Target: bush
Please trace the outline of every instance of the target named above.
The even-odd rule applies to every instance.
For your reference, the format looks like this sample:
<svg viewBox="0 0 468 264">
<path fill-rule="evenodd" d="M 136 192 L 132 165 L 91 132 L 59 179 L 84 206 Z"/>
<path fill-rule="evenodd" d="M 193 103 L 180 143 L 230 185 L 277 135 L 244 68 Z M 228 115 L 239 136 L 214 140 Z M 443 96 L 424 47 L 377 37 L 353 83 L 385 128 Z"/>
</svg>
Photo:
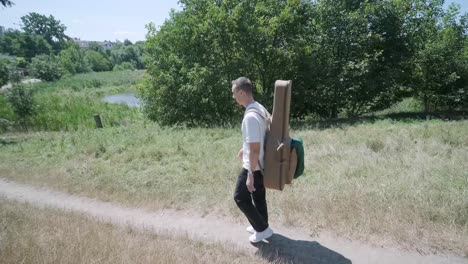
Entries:
<svg viewBox="0 0 468 264">
<path fill-rule="evenodd" d="M 63 73 L 63 70 L 57 58 L 51 55 L 40 55 L 33 58 L 29 68 L 30 73 L 34 76 L 42 80 L 47 81 L 52 81 L 60 79 Z"/>
<path fill-rule="evenodd" d="M 6 119 L 0 118 L 0 132 L 4 132 L 8 131 L 11 127 L 12 126 L 12 122 L 10 122 L 10 121 Z"/>
<path fill-rule="evenodd" d="M 16 61 L 14 61 L 8 65 L 9 76 L 8 77 L 9 82 L 14 85 L 20 83 L 23 75 L 22 74 L 22 70 L 18 68 Z"/>
<path fill-rule="evenodd" d="M 20 85 L 15 85 L 8 91 L 6 99 L 9 104 L 10 104 L 13 111 L 20 121 L 22 126 L 26 128 L 30 118 L 35 114 L 35 106 L 34 101 L 33 92 L 32 88 L 27 87 Z"/>
<path fill-rule="evenodd" d="M 25 58 L 23 57 L 16 57 L 16 63 L 18 68 L 27 68 L 27 62 Z"/>
<path fill-rule="evenodd" d="M 62 66 L 68 73 L 72 75 L 79 73 L 91 72 L 91 68 L 83 50 L 81 50 L 75 43 L 70 43 L 68 47 L 60 52 L 60 59 Z"/>
<path fill-rule="evenodd" d="M 9 71 L 8 64 L 9 66 L 9 61 L 5 59 L 0 59 L 0 87 L 8 83 L 9 77 Z"/>
<path fill-rule="evenodd" d="M 90 65 L 92 70 L 97 72 L 102 71 L 108 71 L 112 70 L 112 65 L 111 61 L 102 54 L 99 52 L 92 50 L 87 50 L 86 53 L 86 57 Z"/>
</svg>

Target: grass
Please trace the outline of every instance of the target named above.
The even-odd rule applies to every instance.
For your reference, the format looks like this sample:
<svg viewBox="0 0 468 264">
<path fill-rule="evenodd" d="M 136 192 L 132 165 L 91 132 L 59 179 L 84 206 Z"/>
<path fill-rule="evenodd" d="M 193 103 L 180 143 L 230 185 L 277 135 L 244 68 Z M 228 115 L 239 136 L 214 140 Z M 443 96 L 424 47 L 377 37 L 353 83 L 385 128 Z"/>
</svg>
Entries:
<svg viewBox="0 0 468 264">
<path fill-rule="evenodd" d="M 179 237 L 168 234 L 150 234 L 137 231 L 127 228 L 118 228 L 108 224 L 96 222 L 80 215 L 49 209 L 39 209 L 26 205 L 9 202 L 0 199 L 0 258 L 4 264 L 13 263 L 140 263 L 187 263 L 188 259 L 192 263 L 268 263 L 259 257 L 241 252 L 236 252 L 227 245 L 213 244 L 205 244 L 191 240 L 186 236 Z"/>
<path fill-rule="evenodd" d="M 468 133 L 468 122 L 419 121 L 403 123 L 385 120 L 372 123 L 332 129 L 292 131 L 293 136 L 299 135 L 304 139 L 306 152 L 306 173 L 282 192 L 268 191 L 269 210 L 272 220 L 286 225 L 303 227 L 311 233 L 319 233 L 323 230 L 331 230 L 341 236 L 378 243 L 384 237 L 402 246 L 421 250 L 448 251 L 463 254 L 468 245 Z M 240 165 L 235 156 L 240 146 L 240 132 L 236 129 L 189 129 L 161 128 L 153 124 L 138 123 L 123 127 L 110 127 L 102 130 L 84 129 L 73 132 L 47 132 L 3 135 L 3 142 L 9 142 L 0 146 L 0 176 L 14 180 L 43 186 L 127 205 L 153 209 L 172 208 L 207 214 L 213 213 L 246 222 L 232 200 L 232 192 Z"/>
<path fill-rule="evenodd" d="M 89 73 L 79 74 L 63 78 L 57 81 L 37 83 L 33 85 L 39 90 L 57 90 L 70 89 L 76 91 L 81 91 L 90 88 L 113 87 L 121 86 L 128 87 L 133 87 L 142 79 L 144 74 L 144 70 L 125 70 L 123 71 L 93 72 Z M 132 88 L 129 92 L 136 91 L 136 89 Z"/>
<path fill-rule="evenodd" d="M 33 121 L 35 128 L 34 132 L 3 134 L 0 138 L 0 174 L 5 178 L 132 206 L 152 209 L 171 208 L 190 211 L 199 214 L 215 214 L 245 222 L 245 218 L 234 204 L 232 193 L 240 165 L 235 156 L 241 145 L 240 128 L 187 129 L 177 128 L 163 128 L 144 120 L 139 110 L 124 106 L 104 103 L 100 99 L 106 95 L 135 91 L 135 85 L 142 76 L 142 70 L 75 75 L 53 83 L 35 84 L 40 111 Z M 379 243 L 382 236 L 401 246 L 420 250 L 449 251 L 468 255 L 468 207 L 468 121 L 446 122 L 439 120 L 423 120 L 405 119 L 398 121 L 384 119 L 386 115 L 398 112 L 420 112 L 420 105 L 412 99 L 407 99 L 389 109 L 376 114 L 380 117 L 338 125 L 303 124 L 292 135 L 304 138 L 306 153 L 306 173 L 283 192 L 273 191 L 268 192 L 269 212 L 274 222 L 289 226 L 299 226 L 314 234 L 330 229 L 341 236 Z M 96 130 L 92 117 L 96 112 L 102 115 L 105 129 Z M 13 114 L 4 105 L 0 95 L 0 113 L 6 116 Z"/>
<path fill-rule="evenodd" d="M 102 117 L 103 126 L 118 126 L 132 122 L 139 122 L 143 121 L 143 115 L 138 108 L 131 108 L 125 105 L 112 104 L 101 101 L 104 96 L 121 93 L 136 92 L 136 85 L 143 76 L 144 71 L 128 71 L 122 71 L 80 74 L 64 78 L 54 82 L 47 82 L 30 84 L 36 90 L 35 98 L 37 113 L 31 120 L 30 130 L 62 131 L 60 130 L 70 131 L 85 128 L 91 128 L 95 127 L 94 114 L 98 114 Z M 15 116 L 7 104 L 4 95 L 0 95 L 0 118 L 4 118 L 11 121 L 15 121 Z"/>
<path fill-rule="evenodd" d="M 424 110 L 424 106 L 422 102 L 414 98 L 408 97 L 410 98 L 405 98 L 399 102 L 384 110 L 372 113 L 370 114 L 377 116 L 378 116 L 401 113 L 414 113 L 423 112 Z"/>
</svg>

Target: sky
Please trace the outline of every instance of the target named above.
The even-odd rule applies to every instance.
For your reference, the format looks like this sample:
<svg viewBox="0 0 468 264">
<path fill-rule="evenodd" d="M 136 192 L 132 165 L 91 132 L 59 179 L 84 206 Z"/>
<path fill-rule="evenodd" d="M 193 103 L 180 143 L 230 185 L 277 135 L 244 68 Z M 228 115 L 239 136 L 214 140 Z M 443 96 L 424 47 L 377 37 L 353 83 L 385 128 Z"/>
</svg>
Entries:
<svg viewBox="0 0 468 264">
<path fill-rule="evenodd" d="M 63 24 L 67 27 L 65 34 L 73 38 L 80 38 L 81 40 L 100 41 L 108 40 L 112 41 L 128 39 L 133 42 L 140 40 L 145 40 L 145 35 L 147 32 L 145 25 L 152 22 L 158 27 L 168 18 L 171 9 L 180 10 L 181 8 L 177 0 L 136 0 L 132 1 L 112 0 L 96 0 L 92 1 L 88 0 L 73 1 L 67 0 L 11 0 L 15 5 L 7 8 L 0 6 L 0 25 L 9 28 L 20 29 L 21 17 L 31 12 L 34 12 L 48 16 L 52 15 Z M 468 12 L 468 0 L 446 0 L 445 7 L 453 2 L 461 5 L 461 13 Z"/>
<path fill-rule="evenodd" d="M 34 12 L 48 16 L 51 15 L 67 27 L 65 34 L 73 38 L 80 38 L 81 40 L 102 41 L 107 40 L 111 41 L 128 39 L 134 42 L 140 40 L 145 40 L 145 35 L 147 32 L 145 25 L 152 22 L 159 26 L 168 18 L 171 9 L 181 10 L 177 0 L 135 0 L 131 1 L 115 0 L 82 0 L 78 1 L 62 0 L 10 0 L 15 4 L 11 7 L 6 7 L 0 6 L 0 26 L 8 28 L 20 29 L 21 17 L 31 12 Z"/>
</svg>

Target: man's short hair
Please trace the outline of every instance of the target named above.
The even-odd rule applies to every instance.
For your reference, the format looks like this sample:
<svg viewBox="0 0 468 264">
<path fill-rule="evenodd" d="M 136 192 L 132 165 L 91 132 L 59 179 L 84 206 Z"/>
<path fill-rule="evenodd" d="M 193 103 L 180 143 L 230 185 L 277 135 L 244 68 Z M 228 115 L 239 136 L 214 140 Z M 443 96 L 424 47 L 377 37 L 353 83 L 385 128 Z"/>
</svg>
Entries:
<svg viewBox="0 0 468 264">
<path fill-rule="evenodd" d="M 244 77 L 240 77 L 235 80 L 232 81 L 232 85 L 235 86 L 235 90 L 236 89 L 242 90 L 248 94 L 252 94 L 253 90 L 253 87 L 251 82 L 248 78 Z"/>
</svg>

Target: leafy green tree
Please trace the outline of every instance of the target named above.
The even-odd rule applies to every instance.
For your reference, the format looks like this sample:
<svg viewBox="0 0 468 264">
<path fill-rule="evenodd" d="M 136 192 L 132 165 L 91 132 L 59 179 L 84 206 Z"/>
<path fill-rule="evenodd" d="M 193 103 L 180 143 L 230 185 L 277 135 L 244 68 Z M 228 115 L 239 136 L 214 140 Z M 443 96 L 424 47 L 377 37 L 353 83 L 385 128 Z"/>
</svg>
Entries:
<svg viewBox="0 0 468 264">
<path fill-rule="evenodd" d="M 27 33 L 32 34 L 39 35 L 43 37 L 52 47 L 55 52 L 59 52 L 69 38 L 65 33 L 64 33 L 67 27 L 65 25 L 61 24 L 60 20 L 56 20 L 52 15 L 47 16 L 43 15 L 33 12 L 32 12 L 27 15 L 21 17 L 23 25 L 22 29 Z"/>
<path fill-rule="evenodd" d="M 298 81 L 304 83 L 306 89 L 298 91 L 303 94 L 293 100 L 301 102 L 300 109 L 295 109 L 295 114 L 299 116 L 314 114 L 324 117 L 336 118 L 340 114 L 353 116 L 387 107 L 401 97 L 401 88 L 404 83 L 404 68 L 411 55 L 410 51 L 407 47 L 408 38 L 401 33 L 405 22 L 400 16 L 401 10 L 396 2 L 386 1 L 340 1 L 322 0 L 317 2 L 314 15 L 315 27 L 311 33 L 310 48 L 312 52 L 301 66 Z"/>
<path fill-rule="evenodd" d="M 125 39 L 123 43 L 124 45 L 125 46 L 129 46 L 134 44 L 130 41 L 131 40 L 126 39 Z"/>
<path fill-rule="evenodd" d="M 450 5 L 446 13 L 443 9 L 443 1 L 424 1 L 422 0 L 417 2 L 420 6 L 419 15 L 411 26 L 415 27 L 414 34 L 412 35 L 414 46 L 414 55 L 412 61 L 412 77 L 413 91 L 424 103 L 425 111 L 434 111 L 439 108 L 443 109 L 452 109 L 462 105 L 466 99 L 468 77 L 467 58 L 465 57 L 468 27 L 467 28 L 468 13 L 460 18 L 459 13 L 460 6 L 454 5 Z"/>
<path fill-rule="evenodd" d="M 144 53 L 142 45 L 126 45 L 121 43 L 117 43 L 110 51 L 110 56 L 113 64 L 116 65 L 122 64 L 124 62 L 128 62 L 133 64 L 138 69 L 144 69 L 144 64 L 143 53 Z"/>
<path fill-rule="evenodd" d="M 32 59 L 32 61 L 29 67 L 29 72 L 34 76 L 42 80 L 47 81 L 52 81 L 60 79 L 63 73 L 63 70 L 60 62 L 58 58 L 53 55 L 39 55 Z"/>
<path fill-rule="evenodd" d="M 42 36 L 40 36 L 22 32 L 15 30 L 16 31 L 5 32 L 4 36 L 0 37 L 0 52 L 21 57 L 25 57 L 29 61 L 33 57 L 40 54 L 48 54 L 52 52 L 52 48 L 45 40 Z"/>
<path fill-rule="evenodd" d="M 106 57 L 101 53 L 97 51 L 92 50 L 88 50 L 84 53 L 86 53 L 86 57 L 90 65 L 92 70 L 97 72 L 102 71 L 108 71 L 112 70 L 112 64 L 108 58 Z"/>
<path fill-rule="evenodd" d="M 87 58 L 85 55 L 85 52 L 81 49 L 79 47 L 76 43 L 68 42 L 68 47 L 60 52 L 60 55 L 59 55 L 62 66 L 66 72 L 72 75 L 79 73 L 82 73 L 92 71 Z"/>
<path fill-rule="evenodd" d="M 311 21 L 310 11 L 313 5 L 306 1 L 198 1 L 181 1 L 184 9 L 180 12 L 172 12 L 170 19 L 157 31 L 152 25 L 147 26 L 149 31 L 146 46 L 148 56 L 146 61 L 149 77 L 141 89 L 145 112 L 151 118 L 163 124 L 173 124 L 180 123 L 192 126 L 199 125 L 219 125 L 234 120 L 236 110 L 230 94 L 231 80 L 241 76 L 247 76 L 255 83 L 256 95 L 263 102 L 272 102 L 273 88 L 275 79 L 296 79 L 297 64 L 302 61 L 307 50 L 307 41 L 303 34 L 309 30 Z"/>
<path fill-rule="evenodd" d="M 94 41 L 93 41 L 89 43 L 89 45 L 88 49 L 91 50 L 104 54 L 105 54 L 104 48 L 98 43 Z"/>
</svg>

